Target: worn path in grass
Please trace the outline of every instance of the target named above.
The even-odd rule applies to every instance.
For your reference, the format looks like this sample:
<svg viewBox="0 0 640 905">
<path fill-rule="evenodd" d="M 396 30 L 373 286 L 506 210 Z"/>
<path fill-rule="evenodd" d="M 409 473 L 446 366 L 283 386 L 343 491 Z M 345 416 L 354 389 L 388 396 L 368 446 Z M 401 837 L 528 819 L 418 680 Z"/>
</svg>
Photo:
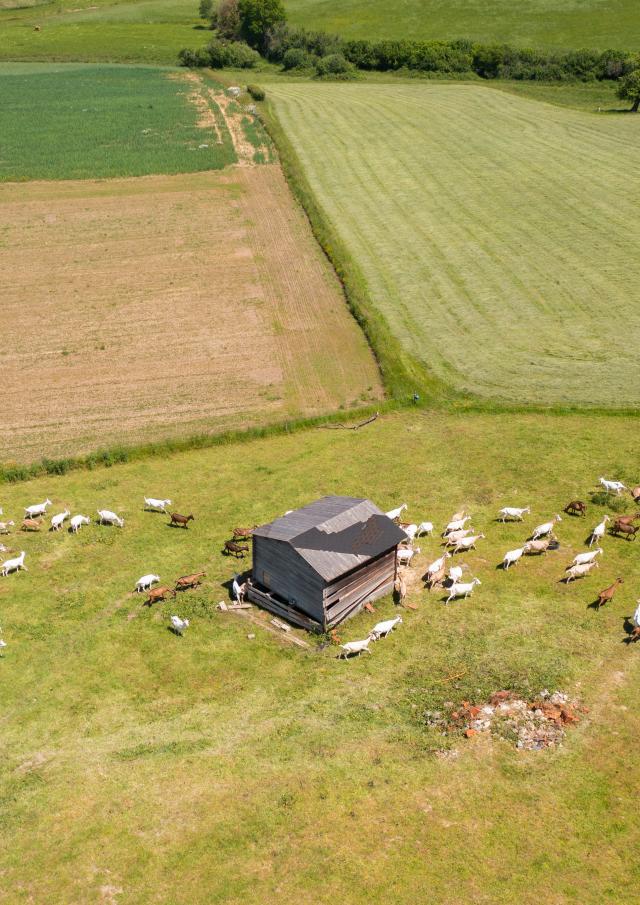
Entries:
<svg viewBox="0 0 640 905">
<path fill-rule="evenodd" d="M 24 462 L 44 456 L 76 455 L 115 442 L 138 443 L 169 436 L 182 436 L 327 411 L 378 397 L 382 392 L 376 363 L 346 305 L 338 282 L 319 251 L 278 166 L 258 166 L 209 173 L 127 180 L 0 185 L 0 218 L 4 226 L 0 265 L 6 281 L 0 351 L 4 406 L 3 459 Z"/>
<path fill-rule="evenodd" d="M 607 536 L 597 574 L 565 587 L 557 579 L 606 507 L 590 504 L 587 519 L 564 519 L 558 528 L 560 551 L 522 562 L 506 574 L 494 568 L 501 556 L 573 496 L 586 498 L 600 472 L 635 481 L 634 420 L 578 416 L 453 416 L 413 413 L 388 415 L 360 431 L 313 431 L 0 488 L 0 503 L 8 516 L 19 516 L 24 505 L 49 496 L 55 505 L 90 514 L 105 505 L 125 515 L 125 529 L 84 527 L 78 536 L 44 533 L 2 540 L 27 551 L 28 572 L 0 580 L 0 617 L 7 648 L 0 662 L 2 841 L 0 902 L 65 904 L 105 900 L 110 889 L 119 905 L 302 902 L 384 903 L 424 901 L 447 905 L 463 901 L 597 905 L 635 902 L 639 870 L 629 855 L 640 843 L 637 818 L 638 778 L 633 759 L 640 725 L 636 703 L 640 648 L 623 645 L 624 626 L 640 590 L 638 547 Z M 483 582 L 470 601 L 444 607 L 440 595 L 413 590 L 400 629 L 360 660 L 337 662 L 334 648 L 313 655 L 285 645 L 256 625 L 214 609 L 237 565 L 218 552 L 233 525 L 254 525 L 329 492 L 369 495 L 385 508 L 408 501 L 410 519 L 431 518 L 439 528 L 454 510 L 466 505 L 487 537 L 464 561 Z M 423 712 L 449 701 L 478 700 L 506 685 L 533 694 L 545 686 L 579 695 L 592 713 L 568 735 L 563 750 L 518 754 L 509 742 L 449 740 L 424 727 Z M 202 567 L 208 572 L 201 589 L 148 611 L 131 591 L 138 576 L 156 570 L 164 583 Z M 142 494 L 166 495 L 196 518 L 187 531 L 167 527 L 167 516 L 142 512 Z M 345 639 L 363 637 L 375 620 L 394 614 L 387 599 L 341 629 Z M 627 581 L 612 605 L 597 613 L 587 607 L 597 591 L 620 573 Z M 528 505 L 534 509 L 524 525 L 495 523 L 501 505 Z M 438 538 L 420 540 L 419 575 L 440 550 Z M 166 631 L 170 613 L 188 617 L 192 625 L 182 640 Z"/>
<path fill-rule="evenodd" d="M 593 116 L 470 85 L 328 85 L 270 84 L 275 110 L 300 159 L 319 202 L 365 276 L 372 299 L 403 344 L 448 384 L 483 397 L 525 403 L 636 406 L 640 397 L 639 223 L 636 213 L 640 197 L 640 118 L 629 116 Z"/>
</svg>

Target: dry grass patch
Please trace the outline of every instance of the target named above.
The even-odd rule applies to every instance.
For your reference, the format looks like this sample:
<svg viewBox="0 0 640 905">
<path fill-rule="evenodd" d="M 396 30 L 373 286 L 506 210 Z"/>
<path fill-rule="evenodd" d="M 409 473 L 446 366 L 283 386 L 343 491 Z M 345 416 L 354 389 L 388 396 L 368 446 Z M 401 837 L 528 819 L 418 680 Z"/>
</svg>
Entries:
<svg viewBox="0 0 640 905">
<path fill-rule="evenodd" d="M 294 204 L 279 167 L 269 166 L 198 174 L 89 183 L 38 183 L 0 187 L 0 266 L 5 278 L 0 365 L 3 381 L 5 439 L 2 458 L 26 461 L 45 455 L 81 454 L 105 443 L 140 441 L 256 423 L 289 415 L 318 413 L 382 394 L 375 361 L 346 307 L 338 283 L 316 247 L 304 218 Z"/>
</svg>

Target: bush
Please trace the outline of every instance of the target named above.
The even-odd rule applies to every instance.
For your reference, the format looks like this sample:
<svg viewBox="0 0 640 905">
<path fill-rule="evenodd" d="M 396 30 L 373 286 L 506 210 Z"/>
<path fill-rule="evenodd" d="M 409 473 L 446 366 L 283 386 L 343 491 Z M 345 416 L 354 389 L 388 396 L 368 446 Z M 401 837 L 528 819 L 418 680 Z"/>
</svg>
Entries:
<svg viewBox="0 0 640 905">
<path fill-rule="evenodd" d="M 311 68 L 315 62 L 315 58 L 302 47 L 290 47 L 284 54 L 282 60 L 282 64 L 285 71 Z"/>
<path fill-rule="evenodd" d="M 200 0 L 199 7 L 199 14 L 200 18 L 206 19 L 210 19 L 213 13 L 213 0 Z"/>
<path fill-rule="evenodd" d="M 181 65 L 190 68 L 206 67 L 210 65 L 210 58 L 205 48 L 194 50 L 186 48 L 179 51 L 178 58 Z"/>
<path fill-rule="evenodd" d="M 354 67 L 345 57 L 342 53 L 334 53 L 323 57 L 318 60 L 316 64 L 316 72 L 319 77 L 345 75 L 354 71 Z"/>
<path fill-rule="evenodd" d="M 251 47 L 263 50 L 267 47 L 269 33 L 280 24 L 285 22 L 286 17 L 282 0 L 238 0 L 238 7 L 240 19 L 240 34 Z"/>
<path fill-rule="evenodd" d="M 247 86 L 247 90 L 251 97 L 256 101 L 264 101 L 266 96 L 264 89 L 256 85 L 250 84 Z"/>
<path fill-rule="evenodd" d="M 208 59 L 208 64 L 213 68 L 219 69 L 231 67 L 236 68 L 253 68 L 260 60 L 260 55 L 246 44 L 242 42 L 225 42 L 215 37 L 204 49 Z"/>
</svg>

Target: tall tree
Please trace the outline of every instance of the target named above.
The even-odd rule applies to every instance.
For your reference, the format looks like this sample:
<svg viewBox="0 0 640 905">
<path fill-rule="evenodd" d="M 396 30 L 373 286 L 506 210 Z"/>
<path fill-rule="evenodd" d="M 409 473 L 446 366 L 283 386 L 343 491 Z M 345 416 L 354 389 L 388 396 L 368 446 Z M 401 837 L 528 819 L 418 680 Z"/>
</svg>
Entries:
<svg viewBox="0 0 640 905">
<path fill-rule="evenodd" d="M 640 69 L 635 69 L 620 80 L 617 93 L 619 98 L 625 100 L 630 100 L 632 103 L 631 112 L 637 112 L 640 106 Z"/>
<path fill-rule="evenodd" d="M 273 28 L 285 21 L 286 15 L 282 0 L 237 0 L 241 23 L 241 35 L 250 45 L 259 50 L 264 50 L 268 34 Z"/>
</svg>

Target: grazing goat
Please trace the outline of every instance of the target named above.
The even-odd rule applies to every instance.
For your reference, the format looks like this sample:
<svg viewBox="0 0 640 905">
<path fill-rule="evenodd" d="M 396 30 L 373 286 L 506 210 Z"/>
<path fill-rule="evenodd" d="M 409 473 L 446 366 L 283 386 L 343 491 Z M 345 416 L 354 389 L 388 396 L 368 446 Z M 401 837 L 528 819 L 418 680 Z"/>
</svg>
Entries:
<svg viewBox="0 0 640 905">
<path fill-rule="evenodd" d="M 632 620 L 637 627 L 640 627 L 640 599 L 636 601 L 638 605 L 636 609 Z"/>
<path fill-rule="evenodd" d="M 458 540 L 454 547 L 453 552 L 454 554 L 462 550 L 467 551 L 475 548 L 475 545 L 478 540 L 485 538 L 485 534 L 481 533 L 480 534 L 462 538 Z"/>
<path fill-rule="evenodd" d="M 604 605 L 612 600 L 619 585 L 625 582 L 620 576 L 615 582 L 605 589 L 599 592 L 596 602 L 596 609 L 598 610 Z"/>
<path fill-rule="evenodd" d="M 169 499 L 160 499 L 150 498 L 144 497 L 145 507 L 144 505 L 145 510 L 151 510 L 158 511 L 162 512 L 166 514 L 166 507 L 171 505 L 172 501 Z"/>
<path fill-rule="evenodd" d="M 170 525 L 180 526 L 187 530 L 188 527 L 188 522 L 196 520 L 192 514 L 185 516 L 178 513 L 171 513 L 170 520 Z"/>
<path fill-rule="evenodd" d="M 447 559 L 451 558 L 451 553 L 445 552 L 444 554 L 434 561 L 427 567 L 426 574 L 427 578 L 432 574 L 434 574 L 442 569 L 445 565 Z"/>
<path fill-rule="evenodd" d="M 450 521 L 456 521 L 462 519 L 466 514 L 466 509 L 462 509 L 452 515 Z"/>
<path fill-rule="evenodd" d="M 248 538 L 252 536 L 254 530 L 259 526 L 255 525 L 251 528 L 233 528 L 232 535 L 233 533 L 233 539 L 236 540 L 244 538 Z"/>
<path fill-rule="evenodd" d="M 171 626 L 173 630 L 177 635 L 182 636 L 185 630 L 190 624 L 188 619 L 182 619 L 175 615 L 170 616 Z"/>
<path fill-rule="evenodd" d="M 463 575 L 463 572 L 469 568 L 466 564 L 459 564 L 461 565 L 456 565 L 449 568 L 448 576 L 448 580 L 453 584 L 460 581 Z"/>
<path fill-rule="evenodd" d="M 398 565 L 410 565 L 413 558 L 416 554 L 421 552 L 420 547 L 414 548 L 398 548 L 396 555 L 396 561 Z"/>
<path fill-rule="evenodd" d="M 607 493 L 614 492 L 619 495 L 621 491 L 627 489 L 623 482 L 616 480 L 611 481 L 607 480 L 603 477 L 599 477 L 599 482 Z"/>
<path fill-rule="evenodd" d="M 352 655 L 356 655 L 358 656 L 363 652 L 371 653 L 372 652 L 368 649 L 372 639 L 370 635 L 367 638 L 359 641 L 348 642 L 341 645 L 342 652 L 337 656 L 341 659 L 345 659 Z"/>
<path fill-rule="evenodd" d="M 176 582 L 175 587 L 176 592 L 197 587 L 201 583 L 202 577 L 206 575 L 206 571 L 202 571 L 189 575 L 180 577 Z"/>
<path fill-rule="evenodd" d="M 457 531 L 452 532 L 446 536 L 444 542 L 443 546 L 454 546 L 461 539 L 467 537 L 472 534 L 474 529 L 470 527 L 466 529 L 461 529 Z"/>
<path fill-rule="evenodd" d="M 401 526 L 407 536 L 409 542 L 413 542 L 417 534 L 418 529 L 418 525 L 414 523 L 409 524 Z"/>
<path fill-rule="evenodd" d="M 530 539 L 535 540 L 551 533 L 556 523 L 562 522 L 562 520 L 559 514 L 556 514 L 552 520 L 546 523 L 541 524 L 535 528 Z"/>
<path fill-rule="evenodd" d="M 53 516 L 50 521 L 51 527 L 51 531 L 59 531 L 62 526 L 64 522 L 70 515 L 70 511 L 65 508 L 65 511 Z"/>
<path fill-rule="evenodd" d="M 640 486 L 637 486 L 633 488 L 632 487 L 631 491 L 632 497 L 633 495 L 634 502 L 640 502 Z"/>
<path fill-rule="evenodd" d="M 546 538 L 538 540 L 530 541 L 526 542 L 523 548 L 525 555 L 535 555 L 544 553 L 551 549 L 556 549 L 559 545 L 557 540 L 553 534 L 549 534 Z"/>
<path fill-rule="evenodd" d="M 97 510 L 99 524 L 104 524 L 115 525 L 121 528 L 124 528 L 124 520 L 115 513 L 109 510 Z"/>
<path fill-rule="evenodd" d="M 446 601 L 446 605 L 453 599 L 459 598 L 461 597 L 465 599 L 473 593 L 475 585 L 481 585 L 480 579 L 474 578 L 471 582 L 463 583 L 455 582 L 449 589 L 449 595 Z"/>
<path fill-rule="evenodd" d="M 24 513 L 25 518 L 32 518 L 45 515 L 47 506 L 52 505 L 51 500 L 47 498 L 44 503 L 39 504 L 35 504 L 25 508 Z"/>
<path fill-rule="evenodd" d="M 10 528 L 15 525 L 14 521 L 9 521 L 5 522 L 0 522 L 0 535 L 6 535 L 10 533 Z"/>
<path fill-rule="evenodd" d="M 149 590 L 145 605 L 150 607 L 155 603 L 165 600 L 167 596 L 176 597 L 176 591 L 170 587 L 163 586 Z"/>
<path fill-rule="evenodd" d="M 498 520 L 505 522 L 507 519 L 512 520 L 522 521 L 524 513 L 531 513 L 531 508 L 528 506 L 523 508 L 513 507 L 504 507 L 499 511 Z"/>
<path fill-rule="evenodd" d="M 517 563 L 520 559 L 524 553 L 524 546 L 507 552 L 504 556 L 502 563 L 503 569 L 506 572 L 509 568 L 509 567 Z"/>
<path fill-rule="evenodd" d="M 70 520 L 70 531 L 73 533 L 77 533 L 82 525 L 90 525 L 90 518 L 79 514 L 74 516 Z"/>
<path fill-rule="evenodd" d="M 634 643 L 640 640 L 640 626 L 635 626 L 631 631 L 630 636 L 629 634 L 630 643 Z"/>
<path fill-rule="evenodd" d="M 42 519 L 36 519 L 24 518 L 21 527 L 21 531 L 39 531 L 43 525 Z"/>
<path fill-rule="evenodd" d="M 467 521 L 469 521 L 472 517 L 468 515 L 457 519 L 454 519 L 447 524 L 442 535 L 444 537 L 452 532 L 457 531 L 463 529 Z"/>
<path fill-rule="evenodd" d="M 394 630 L 397 625 L 402 624 L 403 621 L 401 616 L 396 616 L 396 617 L 388 620 L 382 621 L 376 624 L 370 632 L 369 636 L 372 640 L 376 641 L 387 636 L 390 632 Z"/>
<path fill-rule="evenodd" d="M 583 501 L 575 499 L 571 501 L 565 506 L 563 511 L 568 514 L 574 515 L 579 514 L 584 517 L 586 514 L 587 509 L 586 505 Z"/>
<path fill-rule="evenodd" d="M 425 583 L 430 591 L 444 584 L 446 573 L 446 567 L 444 564 L 438 571 L 429 573 L 426 577 Z"/>
<path fill-rule="evenodd" d="M 5 561 L 0 568 L 0 575 L 5 577 L 12 572 L 21 570 L 28 571 L 24 563 L 26 553 L 22 550 L 18 557 L 11 559 Z"/>
<path fill-rule="evenodd" d="M 224 555 L 233 555 L 237 558 L 244 558 L 245 554 L 250 550 L 247 544 L 242 544 L 228 540 L 224 542 L 223 552 Z"/>
<path fill-rule="evenodd" d="M 419 537 L 424 534 L 429 536 L 433 536 L 434 525 L 429 521 L 423 521 L 418 525 L 416 533 L 416 537 Z"/>
<path fill-rule="evenodd" d="M 145 591 L 149 590 L 153 584 L 160 581 L 160 577 L 152 573 L 143 576 L 137 581 L 135 587 L 135 591 L 139 593 Z"/>
<path fill-rule="evenodd" d="M 232 591 L 233 599 L 241 603 L 244 599 L 246 590 L 246 583 L 241 583 L 238 581 L 239 575 L 236 575 L 232 582 Z"/>
<path fill-rule="evenodd" d="M 640 518 L 640 513 L 636 513 L 632 515 L 624 515 L 616 517 L 615 522 L 623 524 L 634 524 L 632 523 Z"/>
<path fill-rule="evenodd" d="M 633 526 L 635 525 L 616 522 L 611 529 L 611 533 L 617 536 L 621 534 L 626 535 L 628 540 L 634 540 L 638 531 L 640 531 L 640 526 Z"/>
<path fill-rule="evenodd" d="M 572 562 L 570 567 L 594 561 L 599 554 L 600 556 L 603 552 L 602 548 L 598 547 L 595 550 L 582 553 L 575 556 Z"/>
<path fill-rule="evenodd" d="M 402 512 L 408 508 L 408 505 L 405 503 L 400 506 L 387 512 L 386 511 L 386 516 L 390 519 L 394 521 L 398 520 L 402 514 Z"/>
<path fill-rule="evenodd" d="M 567 567 L 565 579 L 566 584 L 575 579 L 587 576 L 592 568 L 598 567 L 597 561 L 592 561 L 584 564 Z"/>
<path fill-rule="evenodd" d="M 604 515 L 602 521 L 593 529 L 590 537 L 589 546 L 596 542 L 599 542 L 605 534 L 607 522 L 611 521 L 610 520 L 610 516 Z"/>
</svg>

